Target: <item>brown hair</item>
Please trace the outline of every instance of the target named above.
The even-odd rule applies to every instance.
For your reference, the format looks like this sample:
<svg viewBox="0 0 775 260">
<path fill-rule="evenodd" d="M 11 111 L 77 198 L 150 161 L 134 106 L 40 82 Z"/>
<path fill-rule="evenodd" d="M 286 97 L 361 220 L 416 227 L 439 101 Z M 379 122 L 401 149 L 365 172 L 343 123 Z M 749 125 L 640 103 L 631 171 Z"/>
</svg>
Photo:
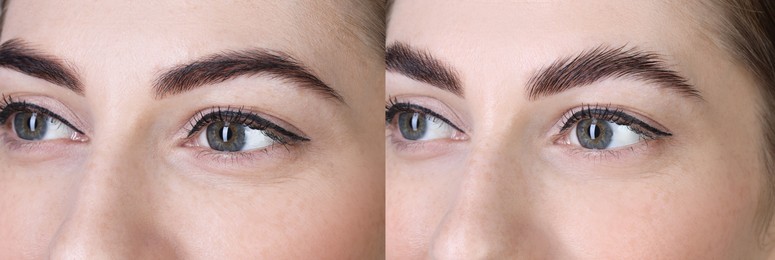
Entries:
<svg viewBox="0 0 775 260">
<path fill-rule="evenodd" d="M 763 160 L 766 171 L 763 184 L 762 197 L 759 203 L 759 213 L 755 223 L 761 232 L 761 242 L 767 241 L 769 226 L 775 212 L 775 55 L 775 2 L 768 0 L 714 0 L 712 8 L 720 13 L 713 30 L 718 37 L 721 47 L 728 51 L 736 61 L 749 70 L 757 83 L 761 98 L 757 103 L 759 107 L 760 115 L 764 132 L 763 141 Z"/>
<path fill-rule="evenodd" d="M 0 0 L 0 33 L 2 33 L 2 30 L 4 22 L 6 7 L 8 1 Z"/>
</svg>

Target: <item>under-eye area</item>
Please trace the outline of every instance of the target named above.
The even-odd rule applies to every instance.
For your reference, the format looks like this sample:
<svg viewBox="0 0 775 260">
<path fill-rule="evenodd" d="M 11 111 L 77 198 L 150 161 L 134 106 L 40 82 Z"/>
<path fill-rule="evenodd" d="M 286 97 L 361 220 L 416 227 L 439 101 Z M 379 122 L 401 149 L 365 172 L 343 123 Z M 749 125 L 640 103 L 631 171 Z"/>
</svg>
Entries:
<svg viewBox="0 0 775 260">
<path fill-rule="evenodd" d="M 271 156 L 278 152 L 293 152 L 296 147 L 311 140 L 293 126 L 276 118 L 243 108 L 227 107 L 215 107 L 199 112 L 189 121 L 183 146 L 198 150 L 197 157 L 208 156 L 213 159 L 242 160 L 250 160 L 259 159 L 263 156 Z"/>
<path fill-rule="evenodd" d="M 658 123 L 635 112 L 630 112 L 623 108 L 611 105 L 582 105 L 566 112 L 555 128 L 557 132 L 553 137 L 553 142 L 566 148 L 574 154 L 582 154 L 587 157 L 592 156 L 598 158 L 605 159 L 609 156 L 619 157 L 624 152 L 633 152 L 642 146 L 647 146 L 652 142 L 671 137 L 674 135 Z"/>
</svg>

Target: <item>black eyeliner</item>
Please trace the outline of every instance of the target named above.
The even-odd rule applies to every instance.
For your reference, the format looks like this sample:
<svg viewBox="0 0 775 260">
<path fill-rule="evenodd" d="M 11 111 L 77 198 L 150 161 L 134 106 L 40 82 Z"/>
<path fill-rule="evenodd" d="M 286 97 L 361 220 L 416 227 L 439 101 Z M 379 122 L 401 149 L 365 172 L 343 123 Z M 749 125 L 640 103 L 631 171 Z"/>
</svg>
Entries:
<svg viewBox="0 0 775 260">
<path fill-rule="evenodd" d="M 244 112 L 240 109 L 234 111 L 227 109 L 216 108 L 216 110 L 208 113 L 199 113 L 196 120 L 192 121 L 191 128 L 188 134 L 188 138 L 192 136 L 208 125 L 215 122 L 225 122 L 245 125 L 246 126 L 252 129 L 261 130 L 272 130 L 295 141 L 310 141 L 310 139 L 296 134 L 281 127 L 275 124 L 270 121 L 252 113 Z M 284 137 L 278 136 L 271 132 L 265 132 L 269 137 L 274 140 L 284 144 L 289 143 Z"/>
<path fill-rule="evenodd" d="M 32 104 L 24 102 L 16 102 L 9 98 L 4 98 L 2 107 L 0 105 L 0 124 L 6 124 L 7 120 L 14 114 L 21 112 L 34 113 L 39 113 L 51 118 L 55 119 L 69 127 L 79 134 L 84 135 L 84 133 L 69 122 L 60 116 L 56 114 L 45 108 Z"/>
<path fill-rule="evenodd" d="M 655 136 L 672 136 L 672 134 L 655 128 L 648 124 L 618 109 L 612 109 L 608 107 L 600 108 L 593 108 L 590 106 L 586 106 L 571 115 L 566 117 L 565 122 L 559 131 L 563 132 L 567 130 L 583 119 L 595 119 L 613 122 L 620 125 L 630 126 L 631 130 L 643 135 L 645 135 L 650 138 L 654 138 Z M 635 126 L 641 129 L 633 129 L 631 126 Z"/>
<path fill-rule="evenodd" d="M 444 117 L 427 108 L 409 103 L 402 103 L 395 100 L 391 99 L 390 103 L 386 107 L 386 124 L 389 124 L 398 113 L 407 112 L 411 112 L 424 113 L 449 125 L 461 133 L 465 134 L 465 132 L 450 121 Z"/>
</svg>

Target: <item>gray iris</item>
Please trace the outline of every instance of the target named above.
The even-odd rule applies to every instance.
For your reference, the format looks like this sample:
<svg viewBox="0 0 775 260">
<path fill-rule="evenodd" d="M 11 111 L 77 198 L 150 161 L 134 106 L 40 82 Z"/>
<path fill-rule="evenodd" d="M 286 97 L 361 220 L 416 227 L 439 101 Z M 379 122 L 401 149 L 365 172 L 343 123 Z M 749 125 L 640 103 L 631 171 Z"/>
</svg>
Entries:
<svg viewBox="0 0 775 260">
<path fill-rule="evenodd" d="M 576 133 L 578 140 L 582 147 L 589 149 L 605 149 L 610 145 L 613 133 L 609 122 L 603 120 L 591 119 L 585 119 L 578 122 L 576 129 Z"/>
<path fill-rule="evenodd" d="M 45 136 L 47 129 L 47 125 L 46 123 L 47 117 L 43 115 L 36 113 L 26 112 L 17 113 L 14 117 L 13 124 L 14 130 L 18 137 L 25 140 L 40 140 Z"/>
<path fill-rule="evenodd" d="M 404 138 L 411 140 L 417 140 L 422 138 L 425 134 L 427 130 L 426 122 L 426 118 L 424 114 L 415 112 L 413 113 L 403 113 L 399 114 L 397 123 L 399 130 Z"/>
<path fill-rule="evenodd" d="M 241 124 L 231 124 L 223 122 L 216 122 L 209 125 L 206 130 L 206 135 L 209 146 L 214 150 L 232 152 L 240 151 L 244 148 L 246 140 L 245 135 L 245 126 Z"/>
</svg>

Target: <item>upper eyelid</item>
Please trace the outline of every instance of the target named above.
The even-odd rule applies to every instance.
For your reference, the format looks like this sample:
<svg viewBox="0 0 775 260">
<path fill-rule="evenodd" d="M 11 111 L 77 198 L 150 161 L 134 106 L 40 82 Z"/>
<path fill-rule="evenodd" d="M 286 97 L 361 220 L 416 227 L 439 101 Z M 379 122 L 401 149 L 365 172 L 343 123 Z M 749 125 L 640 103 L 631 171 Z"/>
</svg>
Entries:
<svg viewBox="0 0 775 260">
<path fill-rule="evenodd" d="M 610 121 L 613 119 L 618 119 L 612 117 L 626 117 L 622 119 L 626 121 L 625 125 L 635 125 L 646 129 L 650 133 L 663 136 L 673 136 L 668 130 L 662 130 L 639 118 L 639 116 L 627 112 L 620 108 L 609 105 L 583 105 L 579 108 L 574 108 L 564 114 L 560 131 L 561 134 L 568 131 L 573 125 L 583 119 L 573 119 L 574 116 L 579 113 L 588 113 L 602 111 L 609 115 L 603 115 L 609 118 L 602 118 L 600 119 Z M 658 126 L 660 125 L 655 122 Z"/>
<path fill-rule="evenodd" d="M 47 116 L 55 119 L 64 124 L 79 134 L 84 135 L 84 132 L 79 129 L 63 117 L 44 107 L 29 103 L 25 102 L 7 101 L 3 101 L 3 105 L 0 105 L 0 111 L 1 109 L 3 114 L 0 118 L 0 123 L 5 124 L 10 117 L 14 114 L 20 112 L 34 112 L 41 113 Z M 7 111 L 11 106 L 15 111 Z"/>
<path fill-rule="evenodd" d="M 262 124 L 262 127 L 276 131 L 283 135 L 299 141 L 307 141 L 311 140 L 302 134 L 296 134 L 293 130 L 289 130 L 273 121 L 243 108 L 221 107 L 213 107 L 208 110 L 204 110 L 199 112 L 189 120 L 188 126 L 189 126 L 187 137 L 190 137 L 203 130 L 201 129 L 205 127 L 211 122 L 201 122 L 205 119 L 226 121 L 231 120 L 235 123 L 244 124 L 248 124 L 251 119 Z M 239 116 L 244 117 L 238 121 L 234 121 L 234 118 Z"/>
<path fill-rule="evenodd" d="M 466 132 L 459 127 L 455 124 L 445 117 L 428 108 L 422 106 L 409 103 L 395 101 L 391 101 L 387 108 L 388 112 L 402 106 L 406 110 L 411 109 L 420 112 L 428 114 L 433 117 L 438 119 L 449 125 L 458 131 L 465 134 Z M 386 115 L 386 120 L 392 120 L 393 115 Z"/>
</svg>

